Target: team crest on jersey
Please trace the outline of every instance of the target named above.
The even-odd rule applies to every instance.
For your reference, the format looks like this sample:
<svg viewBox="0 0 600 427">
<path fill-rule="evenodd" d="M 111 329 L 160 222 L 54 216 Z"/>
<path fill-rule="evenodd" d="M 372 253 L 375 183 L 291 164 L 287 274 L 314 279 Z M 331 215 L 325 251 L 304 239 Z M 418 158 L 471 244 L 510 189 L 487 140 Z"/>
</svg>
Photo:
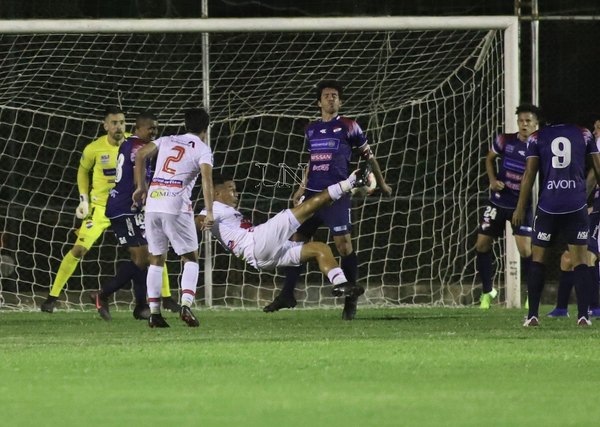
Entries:
<svg viewBox="0 0 600 427">
<path fill-rule="evenodd" d="M 309 138 L 313 136 L 314 132 L 315 131 L 311 129 L 309 130 L 308 130 L 307 134 Z"/>
<path fill-rule="evenodd" d="M 100 160 L 101 164 L 106 164 L 110 162 L 110 155 L 108 154 L 104 154 L 100 156 Z"/>
</svg>

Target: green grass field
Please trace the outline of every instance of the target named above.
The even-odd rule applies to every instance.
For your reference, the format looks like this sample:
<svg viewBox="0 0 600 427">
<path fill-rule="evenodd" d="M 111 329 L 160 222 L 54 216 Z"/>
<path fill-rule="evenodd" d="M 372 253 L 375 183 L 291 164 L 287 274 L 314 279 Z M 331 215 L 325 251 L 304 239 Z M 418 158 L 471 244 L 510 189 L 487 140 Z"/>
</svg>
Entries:
<svg viewBox="0 0 600 427">
<path fill-rule="evenodd" d="M 200 328 L 188 328 L 171 313 L 165 315 L 172 328 L 152 331 L 144 322 L 135 321 L 127 311 L 114 312 L 111 324 L 103 321 L 93 312 L 0 312 L 0 418 L 5 426 L 178 426 L 566 426 L 594 425 L 600 417 L 596 393 L 600 387 L 600 322 L 586 329 L 576 327 L 574 319 L 542 319 L 542 325 L 534 330 L 521 327 L 523 312 L 495 307 L 485 313 L 476 308 L 419 308 L 361 309 L 355 322 L 342 322 L 339 310 L 297 310 L 268 314 L 256 311 L 197 310 L 202 323 Z"/>
</svg>

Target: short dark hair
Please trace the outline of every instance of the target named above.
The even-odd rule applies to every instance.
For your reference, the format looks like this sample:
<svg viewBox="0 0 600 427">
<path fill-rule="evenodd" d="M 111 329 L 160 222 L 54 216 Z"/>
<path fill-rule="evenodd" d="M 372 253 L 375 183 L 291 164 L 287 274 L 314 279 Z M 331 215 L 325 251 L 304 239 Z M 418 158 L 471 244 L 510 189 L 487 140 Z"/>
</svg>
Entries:
<svg viewBox="0 0 600 427">
<path fill-rule="evenodd" d="M 536 116 L 536 118 L 541 124 L 542 120 L 542 116 L 541 109 L 535 105 L 531 104 L 522 104 L 518 106 L 517 106 L 515 114 L 526 113 L 530 113 Z"/>
<path fill-rule="evenodd" d="M 141 122 L 145 120 L 157 121 L 157 118 L 152 112 L 148 111 L 144 111 L 136 116 L 136 122 L 135 120 L 136 127 L 140 126 Z"/>
<path fill-rule="evenodd" d="M 342 84 L 337 81 L 333 80 L 325 80 L 320 82 L 316 85 L 316 98 L 319 102 L 320 101 L 322 93 L 322 91 L 326 88 L 331 88 L 337 90 L 339 98 L 343 97 L 342 96 L 343 88 Z"/>
<path fill-rule="evenodd" d="M 104 117 L 105 120 L 109 115 L 121 114 L 124 114 L 124 112 L 120 107 L 114 106 L 109 106 L 105 108 Z"/>
<path fill-rule="evenodd" d="M 200 133 L 206 131 L 208 128 L 210 119 L 209 115 L 205 109 L 201 108 L 193 108 L 185 110 L 185 127 L 187 131 L 195 133 Z"/>
<path fill-rule="evenodd" d="M 228 181 L 232 181 L 232 178 L 224 174 L 220 173 L 215 173 L 214 170 L 212 175 L 213 181 L 213 186 L 219 185 L 223 184 Z"/>
</svg>

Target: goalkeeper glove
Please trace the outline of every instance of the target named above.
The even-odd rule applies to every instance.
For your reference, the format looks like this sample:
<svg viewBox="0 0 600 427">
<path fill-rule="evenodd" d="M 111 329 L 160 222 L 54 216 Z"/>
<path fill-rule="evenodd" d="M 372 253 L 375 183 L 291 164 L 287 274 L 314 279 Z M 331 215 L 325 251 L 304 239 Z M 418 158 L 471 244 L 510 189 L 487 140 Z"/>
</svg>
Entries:
<svg viewBox="0 0 600 427">
<path fill-rule="evenodd" d="M 80 196 L 80 202 L 76 210 L 76 217 L 80 219 L 83 219 L 88 216 L 89 210 L 89 200 L 88 195 L 82 194 Z"/>
</svg>

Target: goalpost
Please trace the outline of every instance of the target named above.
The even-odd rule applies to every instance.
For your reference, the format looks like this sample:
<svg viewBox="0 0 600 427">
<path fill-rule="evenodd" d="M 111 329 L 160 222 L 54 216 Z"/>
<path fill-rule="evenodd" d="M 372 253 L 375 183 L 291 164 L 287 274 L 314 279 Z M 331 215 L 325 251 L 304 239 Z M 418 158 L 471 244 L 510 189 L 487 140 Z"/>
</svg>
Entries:
<svg viewBox="0 0 600 427">
<path fill-rule="evenodd" d="M 261 222 L 287 206 L 308 158 L 303 141 L 303 126 L 318 115 L 313 87 L 320 79 L 333 78 L 344 82 L 342 114 L 356 118 L 365 131 L 395 195 L 388 199 L 374 197 L 353 202 L 354 246 L 358 254 L 360 283 L 366 286 L 365 303 L 457 305 L 471 304 L 479 294 L 472 246 L 482 207 L 487 198 L 484 157 L 496 132 L 516 132 L 515 109 L 519 99 L 518 20 L 514 16 L 471 17 L 408 17 L 98 20 L 50 20 L 0 21 L 0 139 L 0 214 L 4 245 L 1 251 L 15 260 L 14 273 L 0 277 L 0 302 L 6 307 L 35 307 L 45 298 L 62 257 L 72 246 L 80 223 L 73 214 L 77 205 L 76 171 L 83 147 L 103 132 L 100 122 L 104 105 L 123 104 L 129 125 L 135 114 L 148 109 L 159 115 L 160 134 L 182 132 L 182 109 L 210 102 L 212 124 L 209 142 L 215 154 L 215 165 L 236 179 L 241 195 L 240 209 Z M 197 300 L 211 306 L 261 307 L 273 298 L 284 279 L 280 274 L 254 271 L 213 244 Z M 114 274 L 116 264 L 128 257 L 109 231 L 93 246 L 65 287 L 62 308 L 80 308 L 87 303 L 86 291 L 94 290 Z M 508 307 L 520 307 L 519 257 L 511 237 L 494 248 L 507 256 L 500 261 L 496 280 Z M 336 304 L 316 267 L 309 266 L 297 289 L 300 306 Z M 169 258 L 173 290 L 177 289 L 178 260 Z M 115 297 L 117 302 L 130 302 L 131 294 L 122 290 Z M 324 229 L 316 238 L 329 239 Z"/>
</svg>

